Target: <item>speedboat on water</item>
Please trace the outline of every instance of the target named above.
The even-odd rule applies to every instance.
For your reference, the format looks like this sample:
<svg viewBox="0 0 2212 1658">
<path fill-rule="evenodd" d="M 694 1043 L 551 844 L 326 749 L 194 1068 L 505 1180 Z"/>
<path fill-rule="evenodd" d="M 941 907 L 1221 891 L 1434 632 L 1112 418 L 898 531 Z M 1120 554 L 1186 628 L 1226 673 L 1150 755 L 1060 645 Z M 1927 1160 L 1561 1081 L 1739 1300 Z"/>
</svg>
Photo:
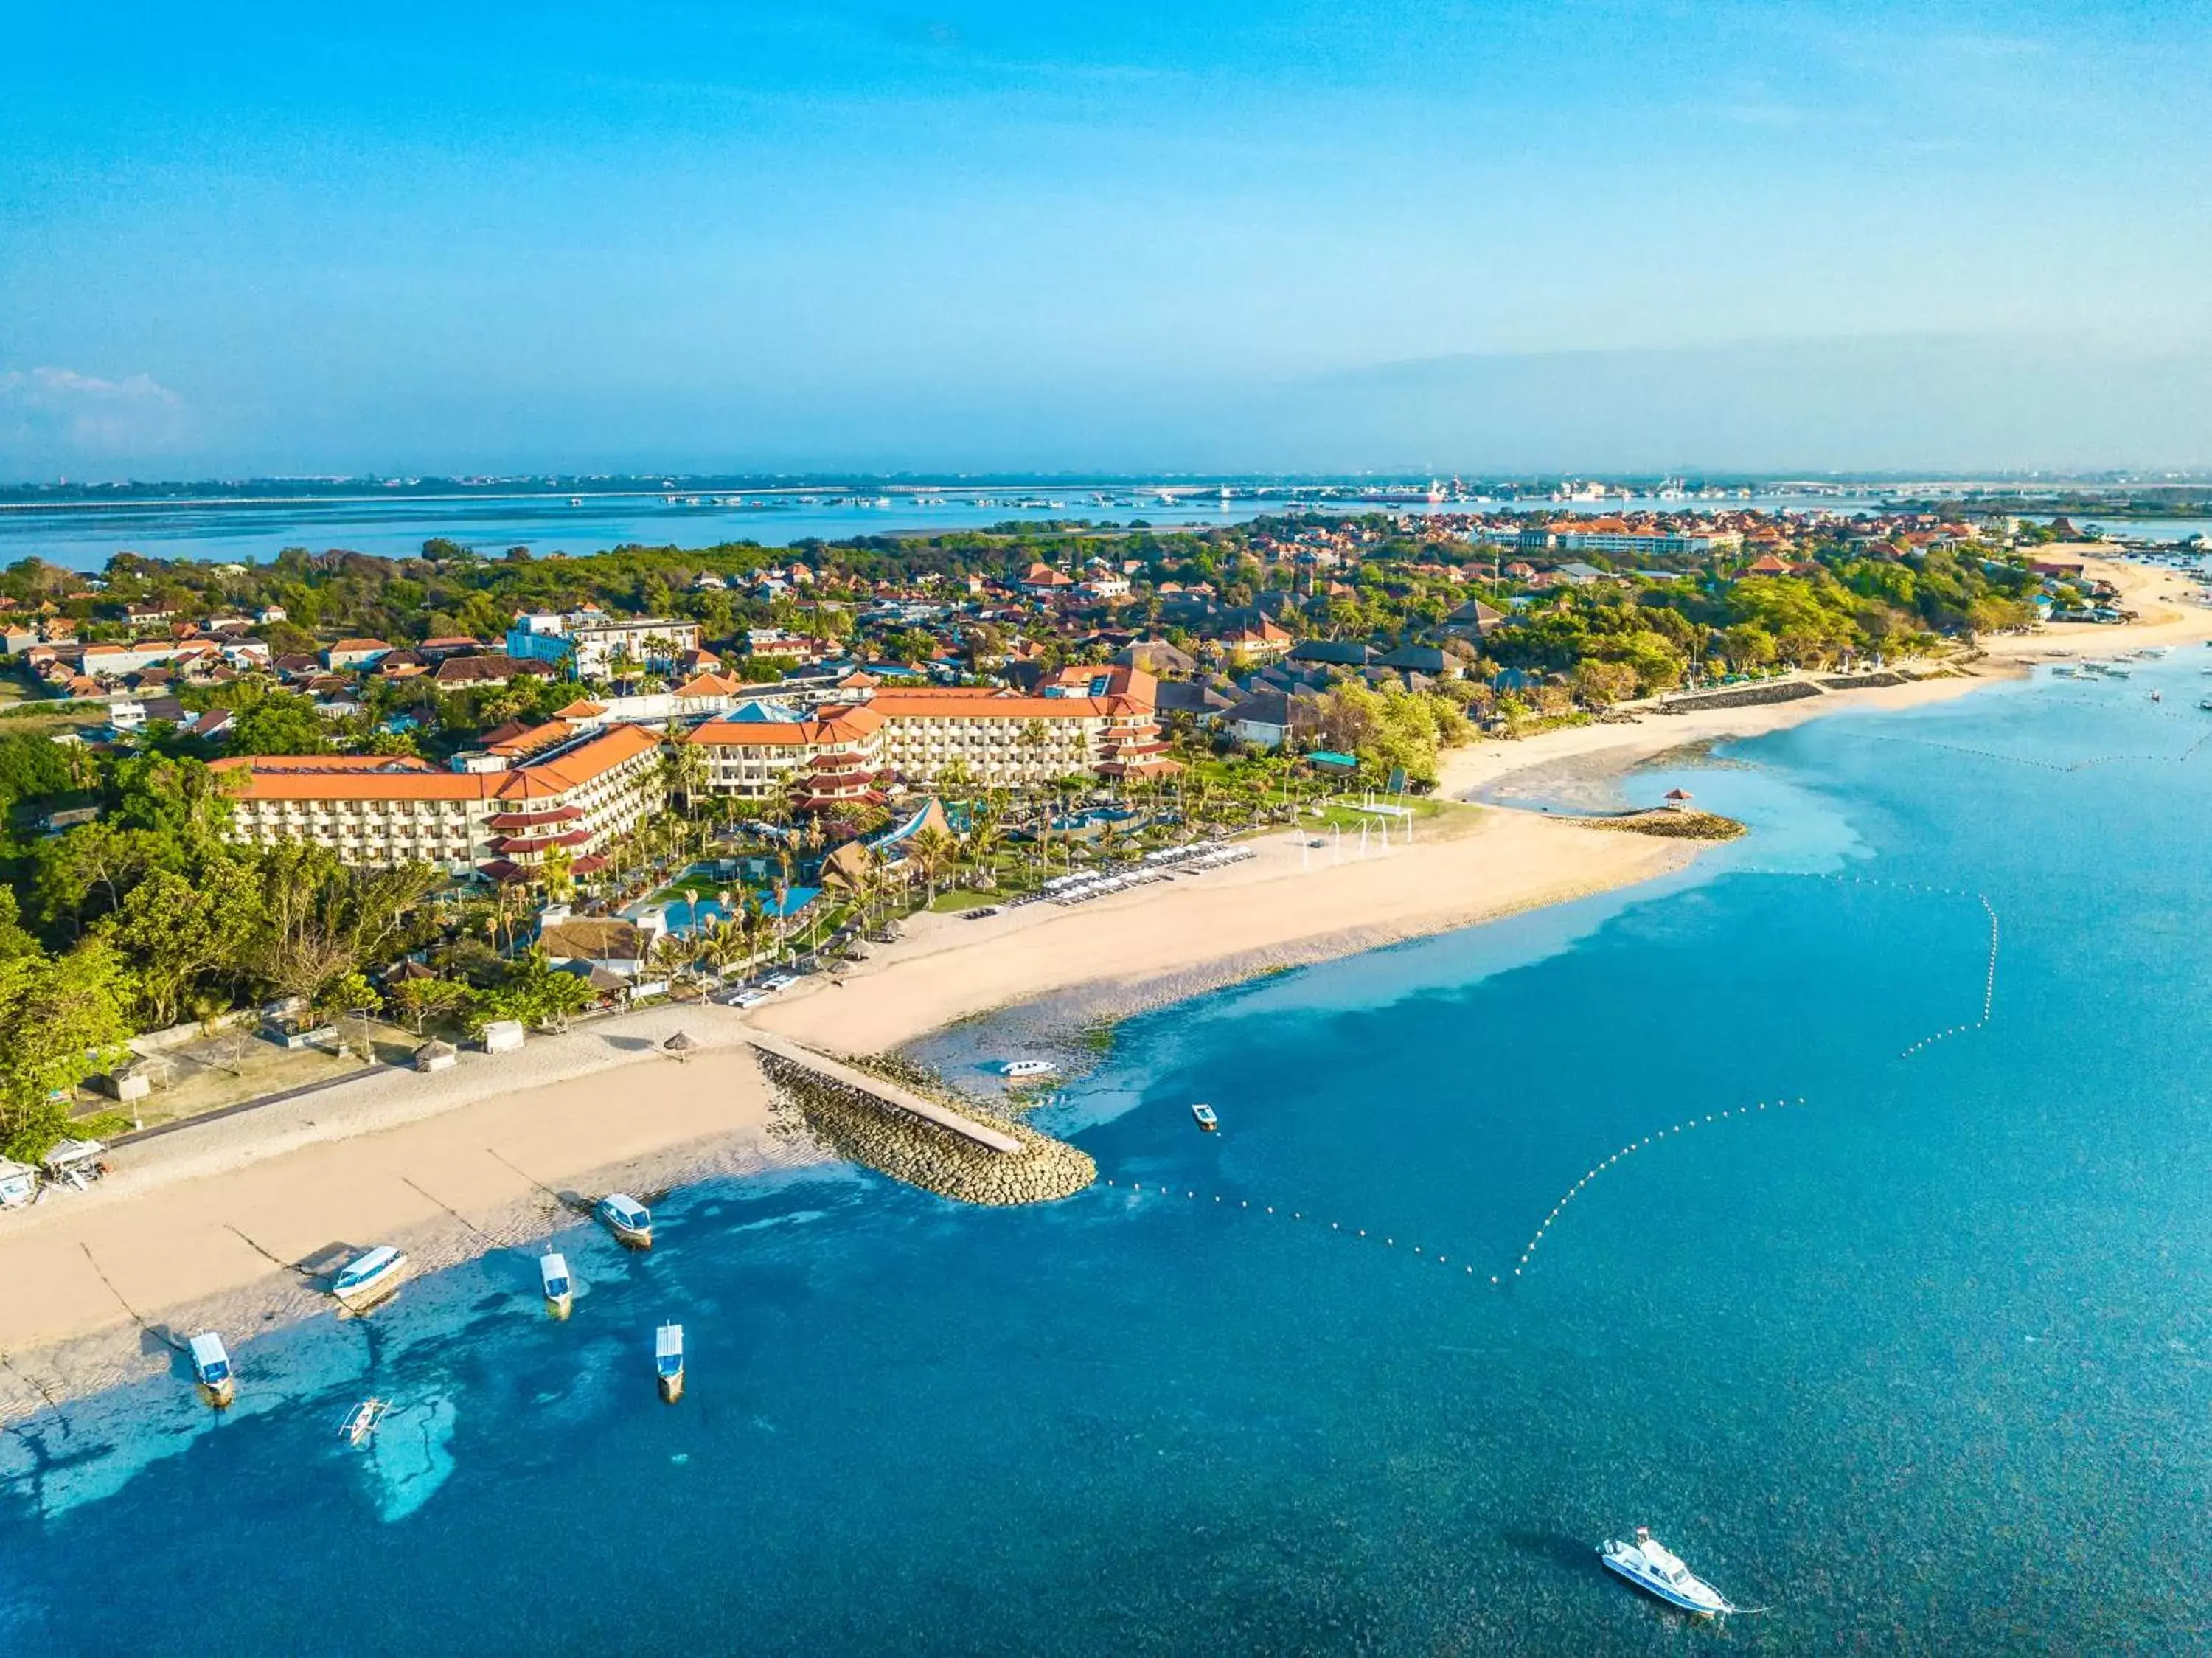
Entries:
<svg viewBox="0 0 2212 1658">
<path fill-rule="evenodd" d="M 331 1293 L 349 1312 L 363 1313 L 394 1291 L 409 1271 L 410 1258 L 396 1247 L 380 1246 L 368 1250 L 346 1265 L 332 1280 Z"/>
<path fill-rule="evenodd" d="M 1218 1117 L 1209 1104 L 1195 1102 L 1191 1108 L 1194 1118 L 1201 1131 L 1216 1132 L 1218 1127 Z"/>
<path fill-rule="evenodd" d="M 573 1281 L 562 1254 L 557 1252 L 548 1252 L 540 1258 L 542 1291 L 550 1313 L 556 1319 L 565 1320 L 570 1316 L 573 1305 Z"/>
<path fill-rule="evenodd" d="M 657 1328 L 655 1341 L 655 1368 L 659 1393 L 664 1402 L 673 1404 L 681 1399 L 684 1387 L 684 1327 L 680 1324 L 665 1323 Z"/>
<path fill-rule="evenodd" d="M 1694 1576 L 1680 1558 L 1654 1539 L 1647 1527 L 1638 1527 L 1633 1543 L 1608 1539 L 1599 1550 L 1603 1564 L 1609 1570 L 1668 1604 L 1700 1615 L 1717 1615 L 1739 1611 L 1717 1588 Z"/>
<path fill-rule="evenodd" d="M 210 1332 L 191 1337 L 188 1346 L 198 1388 L 204 1400 L 217 1410 L 229 1407 L 234 1398 L 234 1376 L 228 1355 L 218 1334 Z"/>
<path fill-rule="evenodd" d="M 605 1197 L 597 1208 L 599 1218 L 622 1243 L 633 1248 L 650 1249 L 653 1240 L 652 1218 L 649 1208 L 626 1194 L 617 1192 Z"/>
<path fill-rule="evenodd" d="M 1052 1074 L 1057 1068 L 1051 1061 L 1030 1059 L 1010 1061 L 1000 1066 L 1000 1075 L 1011 1079 L 1031 1078 Z"/>
</svg>

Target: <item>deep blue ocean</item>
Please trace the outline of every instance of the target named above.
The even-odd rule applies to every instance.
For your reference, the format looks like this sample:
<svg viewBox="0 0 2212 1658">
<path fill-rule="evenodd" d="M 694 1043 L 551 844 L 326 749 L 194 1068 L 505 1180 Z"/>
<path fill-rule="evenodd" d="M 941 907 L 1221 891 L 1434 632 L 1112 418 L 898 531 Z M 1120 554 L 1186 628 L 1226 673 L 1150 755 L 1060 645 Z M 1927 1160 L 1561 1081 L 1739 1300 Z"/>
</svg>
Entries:
<svg viewBox="0 0 2212 1658">
<path fill-rule="evenodd" d="M 562 1240 L 586 1288 L 568 1324 L 543 1316 L 527 1249 L 416 1283 L 368 1321 L 320 1320 L 239 1345 L 241 1404 L 219 1421 L 175 1378 L 87 1399 L 13 1430 L 0 1456 L 0 1648 L 11 1652 L 992 1654 L 2200 1653 L 2212 1647 L 2212 1101 L 2211 741 L 2212 651 L 2188 649 L 2115 683 L 2041 678 L 1904 715 L 1844 715 L 1632 779 L 1639 798 L 1680 782 L 1755 832 L 1663 884 L 1249 984 L 1136 1019 L 1056 1112 L 1115 1183 L 1044 1210 L 979 1212 L 848 1170 L 693 1188 L 660 1205 L 659 1247 L 638 1258 L 587 1229 Z M 1755 1615 L 1698 1626 L 1610 1579 L 1592 1550 L 1644 1523 Z M 652 1326 L 672 1316 L 690 1332 L 690 1396 L 672 1409 L 653 1396 Z M 370 1390 L 397 1405 L 373 1454 L 339 1447 L 337 1418 Z M 1191 1100 L 1213 1103 L 1224 1131 L 1196 1133 Z"/>
</svg>

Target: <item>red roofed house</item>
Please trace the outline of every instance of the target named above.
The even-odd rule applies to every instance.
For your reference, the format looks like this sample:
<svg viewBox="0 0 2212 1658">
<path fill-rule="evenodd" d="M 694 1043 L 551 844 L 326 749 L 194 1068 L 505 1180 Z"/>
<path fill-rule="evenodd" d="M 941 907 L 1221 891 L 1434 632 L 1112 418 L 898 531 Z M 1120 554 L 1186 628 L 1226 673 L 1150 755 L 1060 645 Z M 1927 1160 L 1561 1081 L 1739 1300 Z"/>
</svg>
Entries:
<svg viewBox="0 0 2212 1658">
<path fill-rule="evenodd" d="M 342 640 L 327 648 L 322 654 L 324 665 L 335 672 L 356 668 L 373 664 L 394 648 L 381 640 L 356 638 Z"/>
</svg>

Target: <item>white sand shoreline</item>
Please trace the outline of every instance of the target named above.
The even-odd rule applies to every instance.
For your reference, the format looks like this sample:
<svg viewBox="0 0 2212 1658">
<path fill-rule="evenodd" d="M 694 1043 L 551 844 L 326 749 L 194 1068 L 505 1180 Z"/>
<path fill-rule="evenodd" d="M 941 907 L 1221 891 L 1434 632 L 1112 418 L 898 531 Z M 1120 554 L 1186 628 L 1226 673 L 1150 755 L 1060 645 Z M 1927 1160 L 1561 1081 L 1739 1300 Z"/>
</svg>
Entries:
<svg viewBox="0 0 2212 1658">
<path fill-rule="evenodd" d="M 37 1386 L 63 1395 L 151 1370 L 118 1295 L 156 1322 L 217 1305 L 234 1309 L 241 1330 L 315 1311 L 320 1302 L 238 1235 L 290 1262 L 345 1244 L 416 1239 L 430 1265 L 467 1258 L 487 1246 L 443 1207 L 494 1233 L 550 1204 L 533 1181 L 579 1189 L 605 1170 L 730 1171 L 793 1167 L 816 1154 L 778 1132 L 775 1102 L 743 1039 L 748 1016 L 714 1007 L 665 1007 L 603 1021 L 496 1061 L 478 1055 L 436 1076 L 391 1071 L 121 1149 L 116 1173 L 93 1192 L 0 1216 L 0 1347 L 17 1375 L 0 1374 L 0 1419 L 40 1406 Z M 964 1018 L 1088 986 L 1139 1002 L 1188 994 L 1273 967 L 1329 959 L 1645 881 L 1684 866 L 1698 844 L 1600 832 L 1533 814 L 1488 808 L 1387 855 L 1330 866 L 1288 832 L 1261 838 L 1251 862 L 1066 909 L 1038 904 L 981 921 L 925 914 L 836 987 L 821 979 L 751 1015 L 763 1027 L 848 1052 L 881 1051 Z M 1516 772 L 1571 759 L 1617 770 L 1686 744 L 1759 735 L 1838 711 L 1899 710 L 1959 695 L 2042 661 L 2212 637 L 2212 610 L 2177 607 L 2181 583 L 2168 572 L 2116 567 L 2143 620 L 2128 627 L 2074 627 L 1995 642 L 1973 675 L 1774 704 L 1566 728 L 1521 742 L 1480 744 L 1449 755 L 1443 792 L 1459 798 Z M 678 1028 L 702 1050 L 681 1067 L 657 1050 Z"/>
</svg>

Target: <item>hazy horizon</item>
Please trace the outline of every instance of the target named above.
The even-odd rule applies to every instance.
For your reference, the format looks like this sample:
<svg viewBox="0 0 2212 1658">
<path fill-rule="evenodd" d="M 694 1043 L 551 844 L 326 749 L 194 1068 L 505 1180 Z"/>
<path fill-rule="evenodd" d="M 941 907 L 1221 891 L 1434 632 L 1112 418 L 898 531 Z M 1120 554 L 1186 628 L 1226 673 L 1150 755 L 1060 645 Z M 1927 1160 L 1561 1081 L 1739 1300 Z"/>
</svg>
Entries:
<svg viewBox="0 0 2212 1658">
<path fill-rule="evenodd" d="M 394 8 L 375 25 L 243 5 L 211 18 L 136 6 L 95 37 L 57 5 L 26 7 L 1 74 L 0 479 L 680 469 L 759 471 L 2053 471 L 2212 465 L 2212 218 L 2188 204 L 2212 169 L 2212 121 L 2193 78 L 2212 33 L 2201 11 L 2124 5 L 1387 3 L 1033 10 L 968 3 L 909 16 L 848 6 L 734 13 L 656 3 L 611 21 L 589 8 L 545 7 L 514 21 Z"/>
</svg>

